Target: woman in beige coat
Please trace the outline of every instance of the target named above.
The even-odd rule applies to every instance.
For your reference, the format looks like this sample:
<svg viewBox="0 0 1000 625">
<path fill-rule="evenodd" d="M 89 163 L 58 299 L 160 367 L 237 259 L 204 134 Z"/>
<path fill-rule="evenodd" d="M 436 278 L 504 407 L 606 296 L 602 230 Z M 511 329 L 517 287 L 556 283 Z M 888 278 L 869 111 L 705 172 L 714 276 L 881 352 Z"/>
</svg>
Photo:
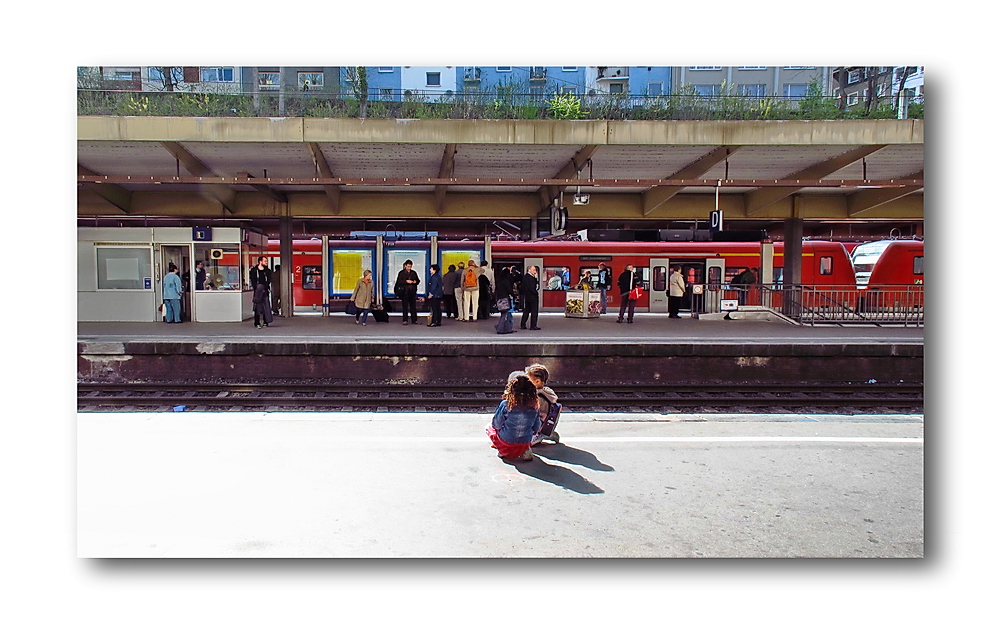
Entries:
<svg viewBox="0 0 1000 625">
<path fill-rule="evenodd" d="M 356 316 L 356 324 L 365 325 L 372 305 L 374 301 L 374 284 L 371 278 L 372 272 L 366 269 L 361 279 L 359 279 L 352 295 L 350 301 L 354 302 L 358 309 Z"/>
</svg>

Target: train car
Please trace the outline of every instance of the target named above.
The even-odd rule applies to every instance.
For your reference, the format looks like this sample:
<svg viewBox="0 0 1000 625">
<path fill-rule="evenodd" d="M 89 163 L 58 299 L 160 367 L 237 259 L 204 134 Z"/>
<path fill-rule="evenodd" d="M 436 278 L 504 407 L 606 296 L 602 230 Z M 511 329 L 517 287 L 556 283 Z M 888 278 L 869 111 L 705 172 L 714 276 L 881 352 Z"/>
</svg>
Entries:
<svg viewBox="0 0 1000 625">
<path fill-rule="evenodd" d="M 322 313 L 323 295 L 322 254 L 322 241 L 318 239 L 298 239 L 293 241 L 292 262 L 292 293 L 294 312 L 298 314 L 311 312 Z M 272 269 L 281 266 L 279 240 L 269 240 L 267 253 L 263 254 L 268 257 L 269 265 Z"/>
<path fill-rule="evenodd" d="M 863 301 L 862 309 L 867 312 L 910 314 L 922 312 L 924 303 L 923 240 L 890 240 L 866 244 L 870 249 L 857 248 L 855 266 Z"/>
<path fill-rule="evenodd" d="M 710 310 L 718 308 L 718 300 L 737 298 L 738 290 L 728 288 L 733 278 L 749 267 L 761 267 L 761 244 L 754 242 L 629 242 L 559 241 L 515 242 L 499 241 L 492 244 L 493 265 L 497 267 L 512 266 L 523 272 L 527 266 L 538 265 L 543 293 L 542 310 L 555 311 L 564 309 L 566 288 L 576 284 L 585 271 L 590 271 L 594 283 L 600 261 L 611 267 L 615 278 L 631 263 L 647 288 L 636 304 L 637 308 L 655 312 L 667 312 L 667 282 L 670 266 L 679 265 L 688 287 L 681 310 Z M 840 242 L 806 241 L 802 245 L 802 276 L 799 282 L 815 289 L 852 289 L 855 282 L 854 271 L 845 247 Z M 784 263 L 783 242 L 774 243 L 774 275 L 762 281 L 778 284 L 782 283 Z M 616 286 L 609 291 L 609 300 L 617 307 L 618 291 Z M 694 285 L 706 285 L 705 293 L 694 294 Z"/>
</svg>

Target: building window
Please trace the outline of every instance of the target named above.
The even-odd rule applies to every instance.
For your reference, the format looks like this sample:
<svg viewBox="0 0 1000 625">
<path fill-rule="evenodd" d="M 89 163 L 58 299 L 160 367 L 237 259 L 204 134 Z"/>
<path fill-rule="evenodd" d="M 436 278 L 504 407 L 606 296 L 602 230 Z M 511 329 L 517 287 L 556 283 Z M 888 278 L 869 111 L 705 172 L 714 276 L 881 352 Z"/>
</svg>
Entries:
<svg viewBox="0 0 1000 625">
<path fill-rule="evenodd" d="M 440 72 L 426 72 L 426 86 L 431 87 L 441 87 L 441 76 Z"/>
<path fill-rule="evenodd" d="M 611 83 L 609 86 L 609 92 L 612 94 L 620 94 L 624 93 L 623 88 L 624 87 L 623 83 Z"/>
<path fill-rule="evenodd" d="M 736 69 L 740 70 L 764 70 L 767 68 L 764 66 L 741 66 Z"/>
<path fill-rule="evenodd" d="M 496 68 L 498 72 L 511 72 L 512 70 L 512 66 L 497 66 L 497 68 Z"/>
<path fill-rule="evenodd" d="M 853 84 L 861 81 L 863 77 L 862 70 L 850 70 L 848 74 L 848 84 Z"/>
<path fill-rule="evenodd" d="M 393 67 L 378 67 L 378 72 L 381 73 L 389 73 L 393 72 Z"/>
<path fill-rule="evenodd" d="M 738 86 L 738 95 L 745 97 L 750 97 L 761 98 L 766 96 L 766 85 L 762 84 L 743 84 Z"/>
<path fill-rule="evenodd" d="M 563 66 L 561 71 L 568 72 L 574 72 L 578 71 L 578 67 L 576 66 Z"/>
<path fill-rule="evenodd" d="M 381 99 L 386 100 L 391 100 L 393 96 L 393 88 L 380 88 L 379 92 Z"/>
<path fill-rule="evenodd" d="M 258 85 L 261 90 L 278 90 L 280 87 L 280 74 L 277 72 L 259 72 L 258 77 Z"/>
<path fill-rule="evenodd" d="M 783 66 L 782 69 L 787 70 L 794 70 L 811 69 L 815 69 L 815 66 Z"/>
<path fill-rule="evenodd" d="M 132 81 L 136 79 L 136 72 L 132 71 L 122 70 L 115 70 L 112 75 L 112 80 L 117 81 Z"/>
<path fill-rule="evenodd" d="M 163 67 L 150 67 L 148 71 L 149 73 L 149 79 L 152 83 L 154 81 L 166 85 L 167 83 Z M 183 81 L 183 68 L 179 67 L 171 67 L 169 72 L 170 76 L 170 82 L 173 84 L 177 84 Z"/>
<path fill-rule="evenodd" d="M 578 91 L 576 87 L 561 87 L 560 92 L 564 94 L 571 94 L 575 95 L 579 92 Z"/>
<path fill-rule="evenodd" d="M 720 85 L 692 85 L 693 89 L 701 96 L 706 97 L 714 97 L 719 95 Z"/>
<path fill-rule="evenodd" d="M 532 97 L 536 99 L 541 99 L 544 95 L 544 87 L 540 86 L 529 86 L 529 92 Z"/>
<path fill-rule="evenodd" d="M 234 82 L 234 69 L 231 67 L 202 67 L 200 70 L 200 78 L 201 82 Z"/>
<path fill-rule="evenodd" d="M 659 96 L 663 94 L 663 82 L 649 82 L 647 89 L 647 94 L 650 96 Z"/>
<path fill-rule="evenodd" d="M 297 77 L 298 85 L 300 90 L 305 90 L 307 84 L 309 89 L 322 89 L 324 85 L 324 76 L 322 72 L 298 72 Z"/>
<path fill-rule="evenodd" d="M 723 68 L 720 66 L 692 66 L 687 68 L 690 70 L 697 71 L 711 71 L 720 70 Z"/>
<path fill-rule="evenodd" d="M 856 105 L 859 101 L 859 94 L 855 92 L 856 93 L 851 93 L 847 95 L 847 104 L 850 106 Z"/>
<path fill-rule="evenodd" d="M 787 98 L 800 99 L 805 97 L 808 88 L 808 84 L 784 84 L 784 96 Z"/>
</svg>

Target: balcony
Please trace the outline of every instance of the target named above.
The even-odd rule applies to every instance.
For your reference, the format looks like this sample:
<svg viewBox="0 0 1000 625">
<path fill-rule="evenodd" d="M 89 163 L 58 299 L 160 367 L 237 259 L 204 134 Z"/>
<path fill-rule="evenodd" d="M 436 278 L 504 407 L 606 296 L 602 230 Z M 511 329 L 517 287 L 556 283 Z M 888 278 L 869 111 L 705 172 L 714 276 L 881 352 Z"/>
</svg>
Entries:
<svg viewBox="0 0 1000 625">
<path fill-rule="evenodd" d="M 616 80 L 627 79 L 629 76 L 629 67 L 604 67 L 598 66 L 598 71 L 597 80 Z"/>
<path fill-rule="evenodd" d="M 547 71 L 545 67 L 536 66 L 530 68 L 529 73 L 529 81 L 545 81 L 546 77 Z"/>
<path fill-rule="evenodd" d="M 477 83 L 481 81 L 481 67 L 472 67 L 470 68 L 465 68 L 464 72 L 463 81 L 466 83 Z"/>
</svg>

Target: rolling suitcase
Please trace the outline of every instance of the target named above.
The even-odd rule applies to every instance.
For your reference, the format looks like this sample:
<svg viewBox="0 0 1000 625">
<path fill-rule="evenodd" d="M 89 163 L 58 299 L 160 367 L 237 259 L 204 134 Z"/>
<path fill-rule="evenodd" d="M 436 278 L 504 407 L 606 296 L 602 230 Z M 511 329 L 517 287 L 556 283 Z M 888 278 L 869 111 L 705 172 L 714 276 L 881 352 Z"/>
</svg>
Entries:
<svg viewBox="0 0 1000 625">
<path fill-rule="evenodd" d="M 376 322 L 388 322 L 389 318 L 388 313 L 384 310 L 374 309 L 370 312 L 374 318 Z"/>
<path fill-rule="evenodd" d="M 501 315 L 499 320 L 495 327 L 497 334 L 507 334 L 513 332 L 513 323 L 511 319 L 508 319 L 506 315 Z"/>
</svg>

